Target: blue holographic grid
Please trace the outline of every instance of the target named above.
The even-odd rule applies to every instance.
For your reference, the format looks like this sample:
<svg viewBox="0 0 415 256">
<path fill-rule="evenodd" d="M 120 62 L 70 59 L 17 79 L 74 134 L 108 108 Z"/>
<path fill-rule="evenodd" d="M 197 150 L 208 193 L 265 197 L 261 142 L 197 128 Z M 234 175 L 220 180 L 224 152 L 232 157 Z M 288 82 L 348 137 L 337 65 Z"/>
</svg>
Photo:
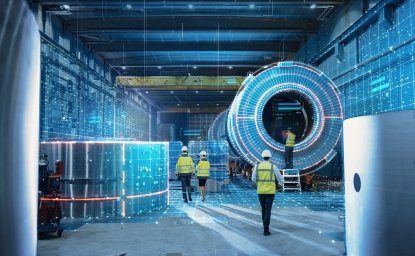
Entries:
<svg viewBox="0 0 415 256">
<path fill-rule="evenodd" d="M 339 60 L 335 55 L 331 55 L 317 67 L 327 74 L 335 83 L 341 92 L 345 119 L 358 116 L 370 115 L 385 112 L 415 109 L 415 1 L 404 1 L 393 10 L 393 22 L 389 24 L 380 18 L 344 45 L 344 55 L 343 60 Z"/>
<path fill-rule="evenodd" d="M 92 68 L 84 63 L 72 53 L 54 43 L 41 33 L 41 88 L 40 133 L 40 140 L 97 140 L 120 139 L 150 140 L 149 124 L 150 108 L 149 104 L 139 97 L 134 98 L 115 86 L 105 78 L 102 70 L 96 65 Z"/>
</svg>

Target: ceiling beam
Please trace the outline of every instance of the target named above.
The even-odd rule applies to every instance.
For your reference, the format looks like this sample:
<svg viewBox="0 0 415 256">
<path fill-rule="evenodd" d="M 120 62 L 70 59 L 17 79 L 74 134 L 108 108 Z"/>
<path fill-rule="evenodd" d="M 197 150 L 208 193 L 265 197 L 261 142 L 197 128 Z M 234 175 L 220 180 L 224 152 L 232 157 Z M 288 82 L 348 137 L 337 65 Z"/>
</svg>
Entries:
<svg viewBox="0 0 415 256">
<path fill-rule="evenodd" d="M 283 29 L 290 30 L 301 30 L 318 31 L 319 27 L 319 22 L 315 20 L 305 19 L 290 19 L 284 18 L 276 19 L 272 19 L 265 17 L 258 18 L 222 17 L 223 16 L 209 18 L 210 21 L 214 18 L 215 28 L 219 23 L 220 25 L 219 31 L 226 31 L 236 29 L 241 31 L 261 28 L 265 30 L 279 30 Z M 144 26 L 144 19 L 140 17 L 130 17 L 102 19 L 102 17 L 94 19 L 87 19 L 83 20 L 82 16 L 77 20 L 69 20 L 66 29 L 72 32 L 87 30 L 103 30 L 101 29 L 109 30 L 128 29 L 143 30 Z M 146 17 L 146 29 L 157 30 L 163 30 L 173 31 L 171 30 L 184 31 L 211 29 L 213 22 L 200 22 L 201 17 L 176 17 L 172 16 L 161 19 L 158 17 Z"/>
<path fill-rule="evenodd" d="M 251 49 L 261 49 L 261 51 L 271 51 L 276 52 L 276 50 L 296 53 L 301 45 L 301 40 L 299 39 L 296 41 L 292 40 L 280 41 L 262 41 L 248 42 L 244 44 L 238 44 L 234 42 L 220 42 L 220 51 L 254 51 Z M 191 49 L 191 51 L 217 51 L 218 48 L 217 43 L 209 42 L 184 42 L 179 45 L 175 42 L 153 42 L 146 45 L 146 51 L 156 53 L 170 51 L 177 51 L 183 49 Z M 93 52 L 102 53 L 110 53 L 117 52 L 125 56 L 138 50 L 142 50 L 144 47 L 144 42 L 140 41 L 128 42 L 113 41 L 109 42 L 102 41 L 104 42 L 94 41 L 96 42 L 87 42 Z"/>
<path fill-rule="evenodd" d="M 160 90 L 213 90 L 217 89 L 224 90 L 237 90 L 242 83 L 246 77 L 244 76 L 182 76 L 178 77 L 174 76 L 157 76 L 145 77 L 123 76 L 117 76 L 116 79 L 116 85 L 122 87 L 126 88 L 131 87 L 143 89 Z"/>
<path fill-rule="evenodd" d="M 310 5 L 309 1 L 299 0 L 281 0 L 277 1 L 275 0 L 271 2 L 269 1 L 238 0 L 237 2 L 232 2 L 220 0 L 212 0 L 200 2 L 190 1 L 170 1 L 170 3 L 167 2 L 163 4 L 160 4 L 161 0 L 147 0 L 145 5 L 165 6 L 169 5 L 174 6 L 178 6 L 182 5 L 188 8 L 188 4 L 201 5 L 224 4 L 240 4 L 244 3 L 245 5 L 254 3 L 256 6 L 265 5 L 275 5 L 273 6 L 282 5 L 292 5 L 290 6 L 299 5 Z M 63 4 L 72 5 L 76 2 L 73 0 L 40 0 L 41 4 L 46 5 L 61 5 Z M 318 5 L 342 5 L 346 2 L 343 0 L 318 0 L 312 2 Z M 84 5 L 93 5 L 102 6 L 102 0 L 83 0 L 78 2 Z M 105 0 L 105 5 L 122 5 L 122 2 L 119 0 Z M 144 4 L 142 0 L 129 0 L 124 4 L 139 5 L 143 5 Z"/>
</svg>

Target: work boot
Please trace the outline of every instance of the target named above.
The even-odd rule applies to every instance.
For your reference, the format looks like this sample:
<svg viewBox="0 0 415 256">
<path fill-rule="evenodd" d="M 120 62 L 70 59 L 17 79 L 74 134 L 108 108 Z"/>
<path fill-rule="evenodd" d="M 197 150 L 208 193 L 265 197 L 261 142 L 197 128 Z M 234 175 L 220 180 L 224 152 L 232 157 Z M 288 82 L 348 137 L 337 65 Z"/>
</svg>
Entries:
<svg viewBox="0 0 415 256">
<path fill-rule="evenodd" d="M 187 192 L 189 200 L 190 201 L 192 201 L 191 194 L 191 188 L 189 187 L 187 188 Z"/>
<path fill-rule="evenodd" d="M 269 230 L 270 229 L 264 229 L 264 236 L 269 236 L 271 234 Z"/>
</svg>

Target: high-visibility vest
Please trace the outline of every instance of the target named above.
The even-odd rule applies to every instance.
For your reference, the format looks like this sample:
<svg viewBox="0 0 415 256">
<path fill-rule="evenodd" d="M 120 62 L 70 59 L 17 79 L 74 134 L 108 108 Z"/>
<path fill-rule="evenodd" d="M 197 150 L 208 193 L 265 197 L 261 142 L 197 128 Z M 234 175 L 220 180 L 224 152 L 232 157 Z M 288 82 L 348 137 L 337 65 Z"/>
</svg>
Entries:
<svg viewBox="0 0 415 256">
<path fill-rule="evenodd" d="M 257 169 L 257 175 L 256 179 L 257 183 L 257 193 L 260 194 L 275 194 L 276 190 L 275 177 L 272 164 L 268 162 L 262 162 L 258 164 Z"/>
<path fill-rule="evenodd" d="M 207 159 L 203 158 L 198 162 L 197 167 L 197 177 L 206 178 L 208 178 L 210 175 L 210 163 Z"/>
<path fill-rule="evenodd" d="M 179 174 L 193 173 L 194 171 L 194 164 L 192 158 L 186 154 L 181 156 L 180 156 L 177 161 L 176 168 L 176 174 L 181 173 Z"/>
<path fill-rule="evenodd" d="M 288 136 L 287 137 L 285 146 L 290 147 L 294 147 L 295 143 L 295 141 L 296 135 L 294 133 L 288 132 Z"/>
</svg>

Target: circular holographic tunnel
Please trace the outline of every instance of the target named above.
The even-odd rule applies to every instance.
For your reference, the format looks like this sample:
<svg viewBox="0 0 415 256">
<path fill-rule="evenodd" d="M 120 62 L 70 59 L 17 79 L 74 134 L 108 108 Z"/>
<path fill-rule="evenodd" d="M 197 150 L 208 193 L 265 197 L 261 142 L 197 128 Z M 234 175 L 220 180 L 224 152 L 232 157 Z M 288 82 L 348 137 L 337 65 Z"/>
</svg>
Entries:
<svg viewBox="0 0 415 256">
<path fill-rule="evenodd" d="M 248 76 L 243 83 L 228 111 L 221 114 L 212 126 L 212 134 L 216 133 L 215 137 L 219 138 L 223 137 L 221 127 L 226 126 L 226 137 L 235 153 L 249 163 L 254 164 L 262 160 L 261 153 L 265 148 L 273 153 L 272 162 L 282 169 L 285 165 L 284 156 L 284 134 L 287 128 L 291 127 L 296 136 L 293 165 L 295 169 L 308 170 L 315 170 L 329 161 L 336 153 L 333 149 L 339 139 L 342 128 L 342 111 L 340 98 L 337 89 L 334 84 L 325 74 L 313 67 L 299 62 L 280 62 L 263 68 Z M 227 115 L 226 119 L 221 115 Z M 227 124 L 221 124 L 224 120 Z"/>
</svg>

